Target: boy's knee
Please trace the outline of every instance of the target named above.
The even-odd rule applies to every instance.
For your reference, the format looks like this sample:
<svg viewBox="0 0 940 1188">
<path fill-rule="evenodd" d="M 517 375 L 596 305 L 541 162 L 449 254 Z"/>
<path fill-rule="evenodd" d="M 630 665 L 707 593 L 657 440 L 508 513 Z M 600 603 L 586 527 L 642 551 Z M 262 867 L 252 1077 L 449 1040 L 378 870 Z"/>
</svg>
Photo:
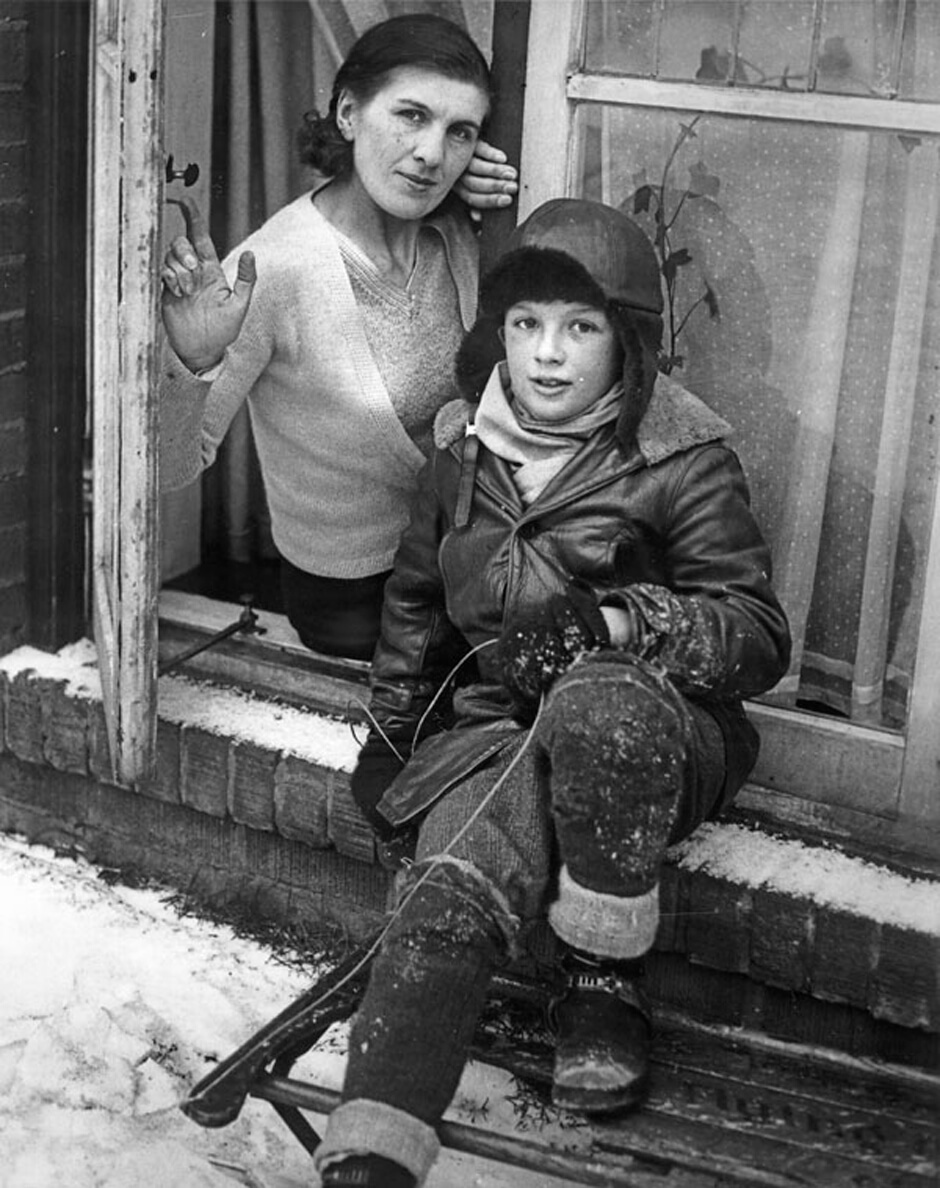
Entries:
<svg viewBox="0 0 940 1188">
<path fill-rule="evenodd" d="M 541 739 L 549 752 L 562 751 L 569 741 L 595 741 L 606 751 L 613 740 L 619 740 L 620 747 L 629 750 L 638 745 L 645 751 L 658 744 L 669 750 L 682 747 L 692 727 L 690 711 L 682 696 L 662 669 L 642 659 L 613 653 L 586 657 L 566 672 L 554 685 L 544 711 Z"/>
<path fill-rule="evenodd" d="M 399 904 L 385 938 L 385 947 L 403 943 L 444 951 L 450 948 L 460 949 L 467 944 L 500 950 L 513 939 L 519 923 L 511 912 L 504 896 L 472 863 L 448 857 L 438 857 L 415 865 L 409 869 L 400 886 Z"/>
</svg>

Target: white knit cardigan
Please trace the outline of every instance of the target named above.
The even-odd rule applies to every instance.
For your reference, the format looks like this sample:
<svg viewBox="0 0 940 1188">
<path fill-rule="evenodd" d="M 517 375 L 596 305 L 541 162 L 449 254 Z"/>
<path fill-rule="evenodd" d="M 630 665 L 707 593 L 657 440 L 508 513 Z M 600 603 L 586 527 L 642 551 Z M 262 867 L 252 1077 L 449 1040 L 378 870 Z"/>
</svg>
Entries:
<svg viewBox="0 0 940 1188">
<path fill-rule="evenodd" d="M 209 379 L 195 378 L 167 347 L 160 390 L 161 482 L 164 490 L 184 486 L 211 462 L 239 406 L 247 400 L 270 511 L 274 541 L 281 554 L 300 569 L 328 577 L 355 578 L 389 569 L 408 514 L 416 477 L 425 459 L 400 422 L 373 356 L 335 236 L 307 193 L 281 209 L 224 260 L 224 269 L 232 280 L 240 253 L 250 248 L 255 253 L 258 279 L 243 329 Z M 471 229 L 456 216 L 440 216 L 427 221 L 441 231 L 465 329 L 472 325 L 476 308 L 477 246 Z M 452 394 L 442 385 L 442 403 Z"/>
</svg>

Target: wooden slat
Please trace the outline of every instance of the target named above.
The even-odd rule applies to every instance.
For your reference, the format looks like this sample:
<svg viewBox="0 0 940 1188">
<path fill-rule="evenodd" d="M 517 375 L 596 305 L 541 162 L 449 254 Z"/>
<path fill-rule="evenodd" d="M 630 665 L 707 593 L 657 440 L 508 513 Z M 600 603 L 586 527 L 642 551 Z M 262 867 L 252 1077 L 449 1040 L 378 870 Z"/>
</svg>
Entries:
<svg viewBox="0 0 940 1188">
<path fill-rule="evenodd" d="M 115 779 L 128 785 L 148 774 L 153 760 L 156 717 L 157 485 L 156 481 L 157 253 L 162 198 L 163 110 L 162 96 L 163 6 L 161 0 L 100 0 L 96 6 L 95 85 L 94 208 L 92 266 L 93 313 L 92 392 L 94 415 L 94 534 L 93 553 L 96 631 Z"/>
<path fill-rule="evenodd" d="M 121 211 L 121 56 L 118 0 L 97 0 L 92 51 L 93 97 L 93 133 L 89 166 L 90 196 L 90 241 L 88 287 L 90 302 L 88 356 L 89 388 L 94 421 L 93 550 L 92 599 L 93 619 L 113 777 L 116 773 L 119 699 L 116 674 L 116 637 L 114 575 L 117 440 L 117 379 L 119 368 L 117 324 L 120 287 L 119 270 Z"/>
<path fill-rule="evenodd" d="M 900 734 L 867 728 L 843 720 L 750 702 L 746 711 L 761 735 L 761 749 L 756 768 L 751 777 L 753 783 L 787 792 L 811 801 L 820 800 L 883 815 L 894 813 L 903 764 L 904 740 Z"/>
<path fill-rule="evenodd" d="M 565 81 L 576 67 L 580 51 L 579 43 L 584 14 L 584 0 L 552 0 L 551 4 L 538 1 L 531 6 L 529 45 L 537 50 L 529 54 L 526 80 L 525 119 L 520 167 L 520 189 L 518 203 L 518 216 L 520 221 L 545 200 L 570 193 L 572 146 L 571 112 Z"/>
<path fill-rule="evenodd" d="M 940 105 L 906 101 L 752 88 L 739 85 L 729 87 L 570 72 L 565 98 L 574 103 L 590 102 L 673 110 L 878 131 L 928 135 L 940 134 Z M 541 6 L 549 10 L 546 16 L 567 6 L 568 0 Z"/>
</svg>

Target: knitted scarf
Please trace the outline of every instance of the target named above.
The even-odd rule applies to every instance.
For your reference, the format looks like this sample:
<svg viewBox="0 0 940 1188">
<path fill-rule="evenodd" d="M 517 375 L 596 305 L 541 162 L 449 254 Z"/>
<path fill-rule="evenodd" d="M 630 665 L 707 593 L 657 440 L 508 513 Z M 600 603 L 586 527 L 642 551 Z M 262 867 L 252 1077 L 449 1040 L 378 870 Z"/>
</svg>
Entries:
<svg viewBox="0 0 940 1188">
<path fill-rule="evenodd" d="M 586 440 L 619 415 L 623 393 L 622 384 L 618 382 L 591 406 L 565 421 L 548 423 L 528 418 L 511 394 L 505 364 L 500 364 L 493 371 L 482 394 L 474 422 L 477 435 L 488 449 L 514 466 L 513 480 L 525 505 L 531 504 Z"/>
</svg>

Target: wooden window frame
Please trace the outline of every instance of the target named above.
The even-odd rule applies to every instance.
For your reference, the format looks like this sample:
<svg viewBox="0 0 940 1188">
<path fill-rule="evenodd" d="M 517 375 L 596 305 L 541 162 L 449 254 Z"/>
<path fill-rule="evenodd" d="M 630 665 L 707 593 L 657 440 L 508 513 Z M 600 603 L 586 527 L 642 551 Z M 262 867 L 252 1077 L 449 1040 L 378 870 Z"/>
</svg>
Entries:
<svg viewBox="0 0 940 1188">
<path fill-rule="evenodd" d="M 773 816 L 780 805 L 779 793 L 790 799 L 789 814 L 819 821 L 821 808 L 829 809 L 834 822 L 855 814 L 877 818 L 889 834 L 894 821 L 905 831 L 912 820 L 924 825 L 927 848 L 936 848 L 940 813 L 940 656 L 940 485 L 936 485 L 928 547 L 927 572 L 907 724 L 901 735 L 820 716 L 753 703 L 747 707 L 762 736 L 762 750 L 750 802 Z M 535 4 L 532 12 L 526 90 L 526 113 L 521 160 L 520 219 L 547 198 L 574 191 L 579 164 L 573 135 L 560 144 L 559 128 L 572 129 L 576 105 L 586 102 L 741 116 L 913 134 L 940 135 L 940 104 L 803 93 L 784 93 L 743 86 L 721 88 L 587 72 L 582 59 L 587 0 L 553 0 L 553 4 Z"/>
<path fill-rule="evenodd" d="M 159 267 L 157 236 L 164 196 L 163 111 L 161 69 L 165 40 L 166 0 L 91 0 L 91 150 L 89 163 L 88 384 L 93 410 L 91 600 L 113 774 L 117 782 L 130 786 L 149 776 L 154 760 L 158 666 L 237 619 L 242 608 L 173 591 L 160 592 L 157 540 L 158 481 L 157 418 Z M 284 616 L 265 614 L 259 619 L 264 633 L 236 636 L 187 663 L 187 671 L 260 690 L 332 712 L 345 712 L 365 692 L 367 666 L 313 655 L 298 643 Z M 519 98 L 518 108 L 505 102 L 490 134 L 518 160 L 525 52 L 530 0 L 502 0 L 494 9 L 494 82 L 504 96 Z M 491 218 L 484 232 L 483 255 L 492 257 L 515 223 L 511 211 Z"/>
<path fill-rule="evenodd" d="M 93 0 L 90 52 L 91 114 L 89 169 L 90 222 L 87 288 L 89 293 L 88 381 L 93 410 L 93 506 L 91 598 L 113 778 L 130 785 L 150 774 L 155 754 L 158 566 L 157 402 L 159 269 L 158 240 L 163 194 L 163 114 L 161 72 L 165 16 L 163 0 Z"/>
<path fill-rule="evenodd" d="M 185 644 L 207 637 L 236 616 L 240 608 L 158 589 L 156 538 L 156 338 L 158 287 L 155 235 L 163 196 L 158 62 L 162 51 L 163 0 L 94 0 L 94 126 L 100 129 L 91 165 L 92 206 L 97 208 L 90 260 L 91 326 L 119 325 L 120 335 L 92 335 L 89 354 L 95 405 L 95 489 L 93 581 L 96 629 L 117 780 L 131 784 L 145 775 L 152 760 L 156 715 L 157 605 L 161 607 L 160 659 L 166 661 Z M 934 499 L 924 600 L 907 728 L 898 734 L 756 703 L 748 707 L 764 738 L 760 765 L 742 800 L 747 807 L 774 820 L 806 823 L 820 832 L 881 841 L 895 837 L 905 847 L 940 855 L 940 683 L 933 676 L 940 668 L 940 493 Z M 547 197 L 570 191 L 575 171 L 571 137 L 561 146 L 559 128 L 569 128 L 578 102 L 674 107 L 896 131 L 940 132 L 940 105 L 846 99 L 840 96 L 780 95 L 739 87 L 727 90 L 585 73 L 578 62 L 585 0 L 501 0 L 495 12 L 494 46 L 513 38 L 502 86 L 517 90 L 516 119 L 522 125 L 520 219 Z M 197 673 L 268 690 L 334 711 L 365 686 L 365 668 L 313 656 L 294 642 L 282 616 L 264 616 L 265 636 L 238 636 L 195 663 Z M 483 255 L 490 258 L 512 224 L 506 217 L 494 221 Z M 137 181 L 116 203 L 118 170 Z M 508 144 L 520 129 L 504 122 L 496 142 Z M 118 67 L 126 60 L 137 61 L 134 81 Z M 528 51 L 524 87 L 519 64 L 524 45 Z M 123 105 L 125 119 L 115 126 L 115 103 Z M 111 299 L 120 274 L 122 301 Z"/>
</svg>

